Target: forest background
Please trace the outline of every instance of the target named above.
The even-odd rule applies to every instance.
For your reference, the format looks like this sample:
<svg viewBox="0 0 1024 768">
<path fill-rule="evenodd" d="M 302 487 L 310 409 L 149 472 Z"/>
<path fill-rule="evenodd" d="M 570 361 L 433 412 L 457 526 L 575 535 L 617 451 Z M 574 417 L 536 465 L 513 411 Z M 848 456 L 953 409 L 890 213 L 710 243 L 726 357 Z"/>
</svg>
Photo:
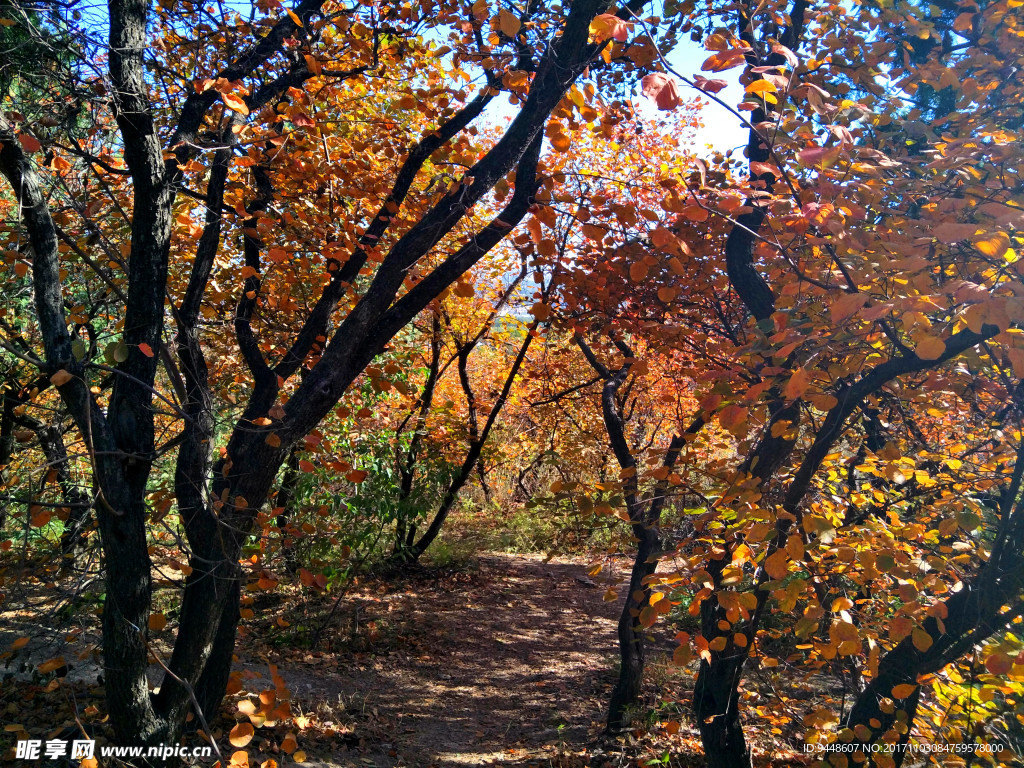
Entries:
<svg viewBox="0 0 1024 768">
<path fill-rule="evenodd" d="M 602 765 L 610 749 L 638 764 L 750 765 L 752 743 L 792 763 L 1014 765 L 1023 749 L 1024 615 L 1024 284 L 1021 271 L 1022 0 L 630 2 L 322 2 L 238 4 L 112 0 L 105 6 L 0 1 L 0 235 L 3 306 L 0 310 L 0 563 L 7 637 L 3 696 L 12 756 L 19 741 L 88 735 L 104 745 L 212 744 L 224 764 L 269 766 L 332 757 L 299 748 L 330 728 L 304 713 L 278 666 L 260 691 L 241 672 L 270 626 L 290 630 L 281 642 L 307 652 L 343 632 L 352 590 L 504 546 L 582 559 L 618 615 L 618 658 L 603 696 L 601 746 L 544 758 Z M 668 635 L 674 672 L 652 689 L 648 656 Z M 103 668 L 89 681 L 70 672 L 92 658 Z M 77 655 L 43 655 L 55 636 Z"/>
</svg>

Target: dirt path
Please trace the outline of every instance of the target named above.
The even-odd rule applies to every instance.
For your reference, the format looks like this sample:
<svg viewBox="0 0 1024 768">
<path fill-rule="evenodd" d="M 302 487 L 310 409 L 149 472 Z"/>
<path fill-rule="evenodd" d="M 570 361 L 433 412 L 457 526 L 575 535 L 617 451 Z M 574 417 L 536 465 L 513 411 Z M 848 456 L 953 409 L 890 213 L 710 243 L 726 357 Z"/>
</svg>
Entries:
<svg viewBox="0 0 1024 768">
<path fill-rule="evenodd" d="M 363 604 L 360 612 L 341 618 L 338 633 L 366 641 L 368 652 L 308 654 L 281 660 L 280 669 L 298 706 L 334 707 L 356 721 L 349 736 L 307 748 L 310 766 L 407 766 L 411 768 L 536 764 L 559 744 L 583 746 L 591 742 L 598 729 L 614 674 L 615 622 L 621 602 L 603 602 L 603 588 L 588 578 L 583 564 L 543 561 L 542 557 L 487 555 L 479 557 L 479 569 L 440 582 L 419 578 Z M 251 674 L 262 666 L 247 665 Z"/>
</svg>

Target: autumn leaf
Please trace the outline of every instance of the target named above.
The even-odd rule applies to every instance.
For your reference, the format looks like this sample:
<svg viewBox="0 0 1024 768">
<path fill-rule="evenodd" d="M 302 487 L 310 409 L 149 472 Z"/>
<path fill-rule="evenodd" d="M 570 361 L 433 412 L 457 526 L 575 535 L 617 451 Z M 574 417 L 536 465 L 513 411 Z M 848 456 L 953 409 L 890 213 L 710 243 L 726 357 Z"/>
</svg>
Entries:
<svg viewBox="0 0 1024 768">
<path fill-rule="evenodd" d="M 986 256 L 993 258 L 998 258 L 1004 255 L 1010 249 L 1010 237 L 1004 232 L 998 231 L 973 239 L 971 244 L 980 252 Z"/>
<path fill-rule="evenodd" d="M 1009 655 L 998 651 L 991 654 L 986 658 L 985 663 L 986 670 L 991 674 L 999 676 L 1006 676 L 1012 669 L 1013 665 L 1013 661 Z"/>
<path fill-rule="evenodd" d="M 832 304 L 830 308 L 831 319 L 833 323 L 841 323 L 850 317 L 865 305 L 868 299 L 865 294 L 857 292 L 845 293 Z"/>
<path fill-rule="evenodd" d="M 644 261 L 640 260 L 641 261 L 635 261 L 629 265 L 629 273 L 630 279 L 634 282 L 642 282 L 648 275 L 649 271 L 649 267 Z"/>
<path fill-rule="evenodd" d="M 235 93 L 222 93 L 221 98 L 225 105 L 234 111 L 242 115 L 248 115 L 249 111 L 248 107 L 243 99 Z"/>
<path fill-rule="evenodd" d="M 921 652 L 925 652 L 933 645 L 933 640 L 931 636 L 926 630 L 919 628 L 915 628 L 912 632 L 912 643 L 917 650 Z"/>
<path fill-rule="evenodd" d="M 942 339 L 931 335 L 924 335 L 918 339 L 915 348 L 915 354 L 922 360 L 938 360 L 945 352 L 946 346 Z"/>
<path fill-rule="evenodd" d="M 23 150 L 28 153 L 33 153 L 39 151 L 42 145 L 36 138 L 26 133 L 18 133 L 17 138 Z"/>
<path fill-rule="evenodd" d="M 292 755 L 297 749 L 297 743 L 295 735 L 289 732 L 282 741 L 281 746 L 281 750 L 287 754 Z"/>
<path fill-rule="evenodd" d="M 44 675 L 61 669 L 67 666 L 64 657 L 57 657 L 47 660 L 38 666 L 38 672 Z"/>
<path fill-rule="evenodd" d="M 709 57 L 703 62 L 701 67 L 702 71 L 720 72 L 740 65 L 745 62 L 746 50 L 744 49 L 733 48 L 718 52 Z"/>
<path fill-rule="evenodd" d="M 368 476 L 368 472 L 364 470 L 352 470 L 345 474 L 345 479 L 350 482 L 356 484 L 364 482 Z"/>
<path fill-rule="evenodd" d="M 503 34 L 510 38 L 514 38 L 518 33 L 521 26 L 520 18 L 502 7 L 498 15 L 499 19 L 499 27 Z"/>
<path fill-rule="evenodd" d="M 602 42 L 609 39 L 613 39 L 619 42 L 626 42 L 632 29 L 633 24 L 622 19 L 612 13 L 604 13 L 595 17 L 590 26 L 591 37 L 597 42 Z"/>
<path fill-rule="evenodd" d="M 788 574 L 788 560 L 787 553 L 783 550 L 777 550 L 764 560 L 764 566 L 765 570 L 772 579 L 779 580 L 785 578 Z"/>
<path fill-rule="evenodd" d="M 143 342 L 138 345 L 139 350 L 144 356 L 152 358 L 154 354 L 152 347 L 148 344 Z"/>
<path fill-rule="evenodd" d="M 659 110 L 674 110 L 684 102 L 680 94 L 675 79 L 663 73 L 656 72 L 646 75 L 641 81 L 642 93 L 655 102 Z"/>
<path fill-rule="evenodd" d="M 714 94 L 720 92 L 728 87 L 728 81 L 720 79 L 710 79 L 706 78 L 701 75 L 694 75 L 693 80 L 697 88 L 707 93 Z"/>
<path fill-rule="evenodd" d="M 49 381 L 56 387 L 60 387 L 69 382 L 74 376 L 65 369 L 61 369 L 49 377 Z"/>
<path fill-rule="evenodd" d="M 800 398 L 806 391 L 810 384 L 810 372 L 803 368 L 795 370 L 791 376 L 784 390 L 784 395 L 787 400 L 795 400 Z"/>
<path fill-rule="evenodd" d="M 166 616 L 162 613 L 153 613 L 149 615 L 148 626 L 150 630 L 158 632 L 164 629 L 167 624 Z"/>
<path fill-rule="evenodd" d="M 897 700 L 902 700 L 907 698 L 913 694 L 917 690 L 918 686 L 914 684 L 901 684 L 892 688 L 891 693 L 893 698 Z"/>
<path fill-rule="evenodd" d="M 839 155 L 839 147 L 828 147 L 816 146 L 801 150 L 797 154 L 797 159 L 802 165 L 809 166 L 818 166 L 826 168 L 832 165 Z"/>
</svg>

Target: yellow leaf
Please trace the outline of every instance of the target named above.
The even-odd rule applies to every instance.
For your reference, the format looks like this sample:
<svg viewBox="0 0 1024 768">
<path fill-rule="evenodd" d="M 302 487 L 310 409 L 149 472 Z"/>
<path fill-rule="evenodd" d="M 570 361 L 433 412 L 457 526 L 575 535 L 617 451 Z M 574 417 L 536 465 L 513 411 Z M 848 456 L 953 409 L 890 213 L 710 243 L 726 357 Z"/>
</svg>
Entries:
<svg viewBox="0 0 1024 768">
<path fill-rule="evenodd" d="M 921 652 L 925 652 L 933 645 L 933 640 L 929 633 L 923 629 L 919 628 L 915 628 L 912 633 L 912 642 L 915 648 Z"/>
<path fill-rule="evenodd" d="M 999 231 L 980 236 L 971 241 L 976 250 L 986 256 L 993 258 L 997 258 L 1003 256 L 1010 247 L 1010 238 L 1006 233 Z"/>
<path fill-rule="evenodd" d="M 285 9 L 287 14 L 294 23 L 300 28 L 304 26 L 300 18 L 290 9 Z"/>
<path fill-rule="evenodd" d="M 250 722 L 241 722 L 231 729 L 229 736 L 229 741 L 231 745 L 240 748 L 246 746 L 252 739 L 254 735 L 254 728 Z"/>
<path fill-rule="evenodd" d="M 946 349 L 945 344 L 940 338 L 929 335 L 924 335 L 918 342 L 915 348 L 915 352 L 921 360 L 936 360 L 942 356 Z"/>
</svg>

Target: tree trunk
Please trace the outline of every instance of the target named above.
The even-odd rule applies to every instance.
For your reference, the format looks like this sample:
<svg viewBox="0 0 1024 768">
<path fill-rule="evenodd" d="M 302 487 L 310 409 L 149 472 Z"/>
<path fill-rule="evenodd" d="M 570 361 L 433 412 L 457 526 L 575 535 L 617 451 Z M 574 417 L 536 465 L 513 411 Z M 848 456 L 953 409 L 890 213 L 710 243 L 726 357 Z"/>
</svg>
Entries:
<svg viewBox="0 0 1024 768">
<path fill-rule="evenodd" d="M 741 649 L 732 648 L 729 656 L 713 652 L 712 664 L 702 658 L 694 696 L 694 709 L 708 768 L 745 768 L 750 765 L 750 754 L 746 745 L 739 714 L 739 690 L 738 683 L 747 654 Z"/>
<path fill-rule="evenodd" d="M 628 593 L 619 619 L 617 628 L 620 657 L 620 666 L 618 679 L 610 700 L 606 732 L 617 733 L 629 727 L 633 714 L 631 710 L 639 700 L 645 665 L 645 629 L 639 621 L 640 610 L 649 602 L 651 591 L 649 580 L 657 568 L 660 543 L 656 528 L 645 527 L 639 541 L 631 573 Z"/>
</svg>

